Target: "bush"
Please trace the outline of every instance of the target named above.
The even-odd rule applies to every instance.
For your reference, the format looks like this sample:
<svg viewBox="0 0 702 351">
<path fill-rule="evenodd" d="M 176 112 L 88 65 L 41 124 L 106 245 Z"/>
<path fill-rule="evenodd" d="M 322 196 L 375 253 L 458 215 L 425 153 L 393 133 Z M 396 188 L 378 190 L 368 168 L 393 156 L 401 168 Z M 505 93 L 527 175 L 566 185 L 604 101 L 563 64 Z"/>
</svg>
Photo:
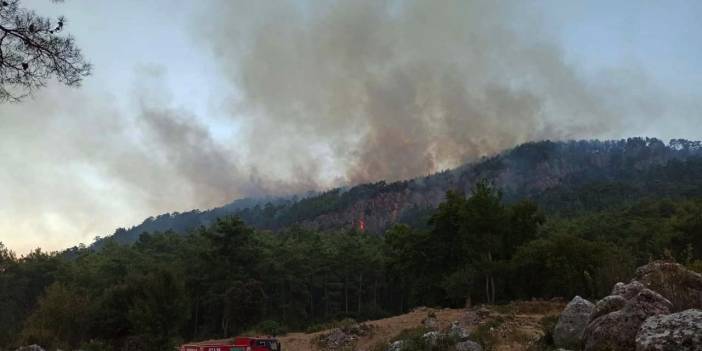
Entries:
<svg viewBox="0 0 702 351">
<path fill-rule="evenodd" d="M 543 331 L 543 336 L 528 350 L 533 351 L 541 351 L 554 350 L 555 348 L 553 337 L 553 331 L 558 321 L 559 316 L 556 315 L 544 317 L 540 322 L 542 331 Z"/>
<path fill-rule="evenodd" d="M 504 323 L 504 319 L 500 317 L 479 325 L 472 334 L 470 338 L 481 345 L 485 351 L 489 351 L 494 350 L 498 342 L 497 336 L 493 334 L 493 330 L 499 327 Z"/>
</svg>

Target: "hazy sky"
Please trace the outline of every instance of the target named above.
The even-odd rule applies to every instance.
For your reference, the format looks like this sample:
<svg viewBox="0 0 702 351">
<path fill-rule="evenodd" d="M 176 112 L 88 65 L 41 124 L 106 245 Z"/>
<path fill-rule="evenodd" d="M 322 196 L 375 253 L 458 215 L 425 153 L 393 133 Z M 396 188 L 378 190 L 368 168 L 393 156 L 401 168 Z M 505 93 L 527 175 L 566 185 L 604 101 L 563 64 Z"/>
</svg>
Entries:
<svg viewBox="0 0 702 351">
<path fill-rule="evenodd" d="M 217 206 L 242 196 L 291 193 L 371 180 L 404 178 L 428 174 L 532 139 L 613 138 L 640 135 L 699 139 L 702 75 L 698 62 L 702 62 L 702 2 L 696 1 L 413 1 L 173 1 L 122 1 L 68 0 L 59 4 L 44 0 L 23 1 L 28 6 L 47 16 L 66 15 L 67 27 L 95 69 L 78 90 L 52 85 L 22 103 L 0 105 L 0 241 L 21 254 L 37 247 L 54 251 L 112 233 L 116 227 L 128 227 L 159 213 Z"/>
</svg>

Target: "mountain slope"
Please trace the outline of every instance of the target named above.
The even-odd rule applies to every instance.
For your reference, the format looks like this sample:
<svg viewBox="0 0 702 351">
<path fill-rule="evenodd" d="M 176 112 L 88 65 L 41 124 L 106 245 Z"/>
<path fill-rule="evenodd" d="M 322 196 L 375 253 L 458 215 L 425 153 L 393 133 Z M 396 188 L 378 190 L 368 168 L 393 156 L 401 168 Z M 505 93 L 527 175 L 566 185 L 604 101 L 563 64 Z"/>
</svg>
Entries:
<svg viewBox="0 0 702 351">
<path fill-rule="evenodd" d="M 393 223 L 400 222 L 423 225 L 428 215 L 443 199 L 446 191 L 452 190 L 468 192 L 478 179 L 487 178 L 501 188 L 507 202 L 529 197 L 546 209 L 566 215 L 578 210 L 599 209 L 649 197 L 679 197 L 702 196 L 702 147 L 700 142 L 675 139 L 666 144 L 654 138 L 630 138 L 625 140 L 607 141 L 577 141 L 557 142 L 547 141 L 526 143 L 497 155 L 447 171 L 421 178 L 390 183 L 382 182 L 358 185 L 347 189 L 340 188 L 302 198 L 290 198 L 242 199 L 220 208 L 202 212 L 194 211 L 151 218 L 128 230 L 119 228 L 113 236 L 118 242 L 127 243 L 135 241 L 142 232 L 171 230 L 183 232 L 211 223 L 217 216 L 238 215 L 247 223 L 258 228 L 275 230 L 292 225 L 321 230 L 354 229 L 371 232 L 381 232 Z"/>
</svg>

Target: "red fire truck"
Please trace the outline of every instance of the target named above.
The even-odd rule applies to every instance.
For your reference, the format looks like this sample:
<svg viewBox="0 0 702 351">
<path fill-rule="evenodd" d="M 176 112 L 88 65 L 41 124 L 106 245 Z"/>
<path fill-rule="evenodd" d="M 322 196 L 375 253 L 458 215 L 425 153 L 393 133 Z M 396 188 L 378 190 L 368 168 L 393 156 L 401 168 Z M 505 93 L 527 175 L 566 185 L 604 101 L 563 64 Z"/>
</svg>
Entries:
<svg viewBox="0 0 702 351">
<path fill-rule="evenodd" d="M 282 351 L 280 343 L 277 339 L 269 337 L 237 337 L 232 340 L 220 341 L 214 341 L 197 343 L 185 344 L 180 347 L 180 351 Z"/>
</svg>

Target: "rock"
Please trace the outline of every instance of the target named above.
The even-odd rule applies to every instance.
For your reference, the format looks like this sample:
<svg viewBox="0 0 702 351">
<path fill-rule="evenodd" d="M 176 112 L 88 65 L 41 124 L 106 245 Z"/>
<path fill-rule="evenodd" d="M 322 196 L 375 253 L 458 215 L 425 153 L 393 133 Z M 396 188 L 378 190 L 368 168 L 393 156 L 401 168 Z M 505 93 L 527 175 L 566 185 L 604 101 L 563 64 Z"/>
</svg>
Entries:
<svg viewBox="0 0 702 351">
<path fill-rule="evenodd" d="M 657 315 L 670 313 L 672 306 L 670 302 L 659 294 L 649 289 L 644 288 L 635 296 L 631 299 L 627 300 L 624 306 L 620 309 L 600 316 L 590 321 L 586 328 L 583 336 L 584 342 L 584 350 L 589 351 L 607 351 L 611 350 L 626 351 L 631 351 L 635 350 L 635 339 L 641 325 L 648 317 Z"/>
<path fill-rule="evenodd" d="M 34 345 L 24 346 L 19 348 L 15 351 L 46 351 L 41 347 L 39 345 L 33 344 Z"/>
<path fill-rule="evenodd" d="M 429 345 L 434 346 L 437 344 L 442 335 L 439 332 L 435 331 L 431 331 L 426 333 L 422 336 L 425 339 Z"/>
<path fill-rule="evenodd" d="M 404 345 L 405 341 L 403 340 L 399 340 L 390 344 L 387 350 L 388 351 L 401 351 Z"/>
<path fill-rule="evenodd" d="M 457 321 L 452 322 L 448 335 L 459 340 L 464 340 L 470 337 L 470 331 L 466 328 L 460 325 L 461 324 Z"/>
<path fill-rule="evenodd" d="M 635 274 L 635 279 L 639 281 L 648 288 L 659 293 L 673 303 L 673 312 L 677 312 L 689 309 L 702 309 L 702 274 L 694 272 L 677 263 L 662 261 L 655 261 L 644 266 L 638 268 Z"/>
<path fill-rule="evenodd" d="M 347 348 L 351 345 L 355 344 L 358 338 L 357 336 L 345 332 L 340 328 L 336 328 L 329 333 L 320 337 L 320 342 L 324 347 L 325 349 L 330 350 L 342 349 Z"/>
<path fill-rule="evenodd" d="M 626 299 L 620 295 L 610 295 L 598 301 L 594 308 L 593 312 L 590 317 L 590 320 L 593 320 L 599 317 L 618 310 L 622 309 L 626 303 Z"/>
<path fill-rule="evenodd" d="M 650 317 L 642 325 L 636 337 L 636 351 L 659 351 L 666 350 L 689 351 L 697 351 L 702 350 L 702 310 L 691 309 L 667 315 L 658 315 Z"/>
<path fill-rule="evenodd" d="M 587 326 L 594 308 L 594 304 L 576 295 L 567 305 L 561 314 L 553 332 L 554 344 L 558 347 L 566 347 L 579 348 L 582 343 L 583 334 Z"/>
<path fill-rule="evenodd" d="M 341 329 L 344 333 L 356 336 L 366 336 L 372 333 L 372 326 L 364 323 L 352 323 L 354 324 L 347 325 L 342 327 Z"/>
<path fill-rule="evenodd" d="M 475 342 L 469 340 L 457 343 L 454 347 L 456 351 L 483 351 L 482 346 L 479 344 Z"/>
<path fill-rule="evenodd" d="M 632 299 L 634 297 L 642 290 L 646 287 L 643 284 L 633 279 L 630 283 L 626 284 L 622 283 L 623 282 L 616 283 L 610 295 L 614 295 L 621 296 L 626 300 Z"/>
</svg>

